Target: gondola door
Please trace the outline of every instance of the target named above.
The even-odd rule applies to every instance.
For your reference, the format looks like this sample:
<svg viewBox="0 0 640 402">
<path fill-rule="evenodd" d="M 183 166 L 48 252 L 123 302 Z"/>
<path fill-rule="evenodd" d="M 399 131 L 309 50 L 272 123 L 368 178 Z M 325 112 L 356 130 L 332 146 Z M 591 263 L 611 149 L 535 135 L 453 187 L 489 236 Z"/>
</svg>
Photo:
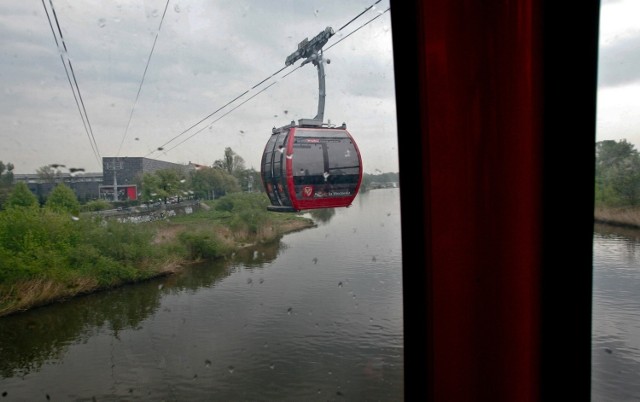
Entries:
<svg viewBox="0 0 640 402">
<path fill-rule="evenodd" d="M 261 170 L 264 186 L 272 205 L 269 209 L 286 211 L 293 210 L 290 197 L 288 196 L 286 152 L 289 130 L 280 130 L 277 134 L 273 134 L 268 141 L 263 154 Z"/>
</svg>

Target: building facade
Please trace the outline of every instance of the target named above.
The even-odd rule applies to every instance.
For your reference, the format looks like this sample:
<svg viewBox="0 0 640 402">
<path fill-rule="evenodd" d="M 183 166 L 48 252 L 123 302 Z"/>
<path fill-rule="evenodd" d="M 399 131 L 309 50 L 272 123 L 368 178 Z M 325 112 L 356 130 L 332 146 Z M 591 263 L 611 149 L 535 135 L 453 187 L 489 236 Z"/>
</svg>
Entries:
<svg viewBox="0 0 640 402">
<path fill-rule="evenodd" d="M 168 169 L 176 169 L 186 174 L 190 171 L 195 169 L 195 166 L 191 164 L 185 165 L 141 157 L 103 157 L 103 174 L 102 183 L 99 187 L 99 197 L 110 200 L 115 200 L 113 191 L 117 191 L 117 200 L 121 201 L 128 200 L 137 200 L 139 193 L 138 185 L 145 173 L 152 173 L 159 170 Z"/>
<path fill-rule="evenodd" d="M 138 185 L 144 173 L 151 173 L 163 169 L 177 169 L 186 173 L 193 170 L 197 169 L 198 165 L 191 164 L 185 165 L 139 157 L 102 157 L 103 171 L 94 173 L 86 172 L 69 173 L 58 171 L 45 178 L 36 173 L 30 174 L 14 174 L 14 182 L 24 182 L 42 204 L 56 185 L 63 183 L 73 190 L 80 201 L 85 202 L 102 198 L 112 201 L 114 200 L 114 188 L 118 190 L 118 201 L 137 200 L 139 192 Z"/>
</svg>

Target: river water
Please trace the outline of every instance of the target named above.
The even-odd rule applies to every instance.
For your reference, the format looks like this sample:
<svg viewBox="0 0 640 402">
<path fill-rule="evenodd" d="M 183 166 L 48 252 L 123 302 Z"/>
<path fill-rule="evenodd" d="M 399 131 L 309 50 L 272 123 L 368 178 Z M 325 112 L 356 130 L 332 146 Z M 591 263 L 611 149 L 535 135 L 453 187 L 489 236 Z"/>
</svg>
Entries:
<svg viewBox="0 0 640 402">
<path fill-rule="evenodd" d="M 202 401 L 339 400 L 395 401 L 403 399 L 403 356 L 400 215 L 398 189 L 382 189 L 360 194 L 352 207 L 313 213 L 318 227 L 287 235 L 272 245 L 256 247 L 235 256 L 232 261 L 203 264 L 189 268 L 182 274 L 83 297 L 0 319 L 0 401 L 62 400 L 67 401 L 110 401 L 133 400 Z M 640 401 L 640 232 L 597 225 L 594 231 L 592 401 Z"/>
<path fill-rule="evenodd" d="M 614 228 L 596 224 L 594 235 L 593 250 L 593 294 L 592 365 L 592 401 L 640 401 L 640 231 Z"/>
<path fill-rule="evenodd" d="M 367 400 L 372 401 L 396 401 L 404 399 L 403 390 L 402 276 L 399 189 L 381 189 L 359 194 L 351 207 L 313 213 L 319 226 L 286 235 L 277 243 L 253 248 L 235 256 L 232 261 L 203 264 L 192 267 L 182 274 L 83 297 L 0 319 L 0 400 L 15 401 L 59 400 L 70 401 L 162 400 L 171 401 Z"/>
</svg>

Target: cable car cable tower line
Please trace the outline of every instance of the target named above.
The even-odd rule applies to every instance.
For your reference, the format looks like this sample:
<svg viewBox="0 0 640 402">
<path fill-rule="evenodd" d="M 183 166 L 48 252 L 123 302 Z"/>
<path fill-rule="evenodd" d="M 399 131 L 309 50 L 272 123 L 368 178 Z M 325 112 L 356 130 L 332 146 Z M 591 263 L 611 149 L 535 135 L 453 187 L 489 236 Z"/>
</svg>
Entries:
<svg viewBox="0 0 640 402">
<path fill-rule="evenodd" d="M 44 0 L 42 0 L 42 4 L 54 37 L 55 42 L 69 83 L 86 133 L 96 160 L 101 165 L 102 163 L 100 154 L 84 103 L 71 61 L 68 56 L 68 51 L 52 0 L 49 0 L 51 11 L 56 24 L 58 34 L 56 34 L 56 30 L 53 26 L 52 20 Z M 58 35 L 61 38 L 58 40 Z"/>
<path fill-rule="evenodd" d="M 305 64 L 312 60 L 298 66 L 293 70 L 279 78 L 279 80 L 272 83 L 221 116 L 202 128 L 201 128 L 179 143 L 168 149 L 166 147 L 204 122 L 220 112 L 224 109 L 248 94 L 264 83 L 273 78 L 292 65 L 298 58 L 276 71 L 254 85 L 250 88 L 226 103 L 208 115 L 204 117 L 167 141 L 149 152 L 144 157 L 148 157 L 157 152 L 169 152 L 214 124 L 227 115 L 258 95 L 299 69 Z M 337 41 L 326 48 L 325 51 L 330 49 L 384 14 L 391 9 L 387 8 Z M 381 2 L 381 0 L 377 1 L 346 23 L 338 30 L 330 36 L 327 40 L 343 30 Z"/>
<path fill-rule="evenodd" d="M 116 155 L 119 155 L 123 144 L 127 135 L 133 115 L 135 107 L 136 107 L 147 72 L 151 58 L 154 52 L 157 41 L 169 4 L 169 0 L 167 0 L 155 37 L 150 53 L 147 60 L 139 87 L 129 117 L 123 136 Z"/>
</svg>

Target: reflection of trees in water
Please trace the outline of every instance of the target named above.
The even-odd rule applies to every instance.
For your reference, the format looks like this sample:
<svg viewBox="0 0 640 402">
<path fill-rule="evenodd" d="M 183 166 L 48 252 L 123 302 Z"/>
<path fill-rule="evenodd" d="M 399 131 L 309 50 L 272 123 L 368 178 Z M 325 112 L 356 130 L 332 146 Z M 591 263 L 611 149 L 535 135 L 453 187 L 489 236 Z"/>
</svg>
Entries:
<svg viewBox="0 0 640 402">
<path fill-rule="evenodd" d="M 157 286 L 149 286 L 147 282 L 146 286 L 129 286 L 114 290 L 81 297 L 65 302 L 43 307 L 23 313 L 0 318 L 0 374 L 3 378 L 26 374 L 39 369 L 46 360 L 60 358 L 71 343 L 85 341 L 101 328 L 109 329 L 117 335 L 121 329 L 134 329 L 158 308 L 160 296 Z"/>
<path fill-rule="evenodd" d="M 282 251 L 286 249 L 286 245 L 280 242 L 281 237 L 276 241 L 257 244 L 250 247 L 239 250 L 234 256 L 234 262 L 240 262 L 248 268 L 253 268 L 260 267 L 275 260 L 280 253 Z"/>
<path fill-rule="evenodd" d="M 320 209 L 310 210 L 309 213 L 314 220 L 319 222 L 326 223 L 327 223 L 332 219 L 336 212 L 334 208 L 323 208 L 325 209 Z"/>
<path fill-rule="evenodd" d="M 628 253 L 628 260 L 634 264 L 636 259 L 636 254 L 640 251 L 638 245 L 640 242 L 640 229 L 638 229 L 620 226 L 603 224 L 594 224 L 594 234 L 605 238 L 616 239 L 623 243 Z"/>
<path fill-rule="evenodd" d="M 46 361 L 51 360 L 62 359 L 69 345 L 85 342 L 103 329 L 112 331 L 116 338 L 121 330 L 138 330 L 141 322 L 154 314 L 160 307 L 162 294 L 176 294 L 186 290 L 196 290 L 202 287 L 209 287 L 227 277 L 231 274 L 231 261 L 220 260 L 201 263 L 186 267 L 183 272 L 167 277 L 81 297 L 22 313 L 0 318 L 0 379 L 26 375 L 39 370 Z M 233 258 L 233 262 L 241 263 L 248 267 L 258 267 L 275 259 L 283 245 L 278 241 L 267 244 L 260 244 L 239 251 Z"/>
</svg>

